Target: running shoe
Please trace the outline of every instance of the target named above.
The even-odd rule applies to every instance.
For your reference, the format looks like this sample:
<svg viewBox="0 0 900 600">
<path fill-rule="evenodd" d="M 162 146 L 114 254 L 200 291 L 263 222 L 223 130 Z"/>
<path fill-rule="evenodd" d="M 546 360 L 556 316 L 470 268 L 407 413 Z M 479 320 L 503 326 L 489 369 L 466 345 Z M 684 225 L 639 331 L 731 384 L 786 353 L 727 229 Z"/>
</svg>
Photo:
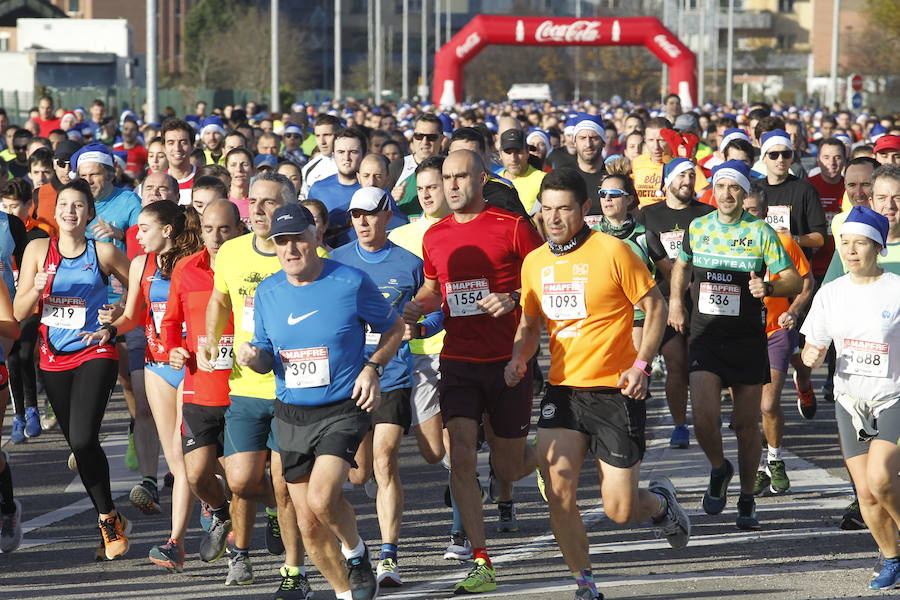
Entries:
<svg viewBox="0 0 900 600">
<path fill-rule="evenodd" d="M 499 532 L 517 532 L 518 530 L 515 505 L 512 501 L 508 502 L 497 502 L 498 510 L 499 514 L 497 530 Z"/>
<path fill-rule="evenodd" d="M 129 494 L 129 499 L 132 505 L 143 513 L 148 515 L 159 514 L 161 510 L 159 503 L 159 494 L 157 486 L 151 481 L 144 480 L 132 488 Z"/>
<path fill-rule="evenodd" d="M 665 514 L 661 521 L 654 523 L 658 535 L 664 535 L 672 548 L 679 549 L 686 547 L 690 538 L 691 526 L 689 518 L 687 514 L 677 501 L 675 487 L 667 477 L 662 477 L 649 483 L 649 490 L 664 497 L 667 505 Z"/>
<path fill-rule="evenodd" d="M 767 468 L 767 473 L 770 478 L 770 490 L 774 495 L 787 493 L 790 489 L 790 482 L 786 472 L 784 460 L 777 460 L 775 461 L 768 461 Z"/>
<path fill-rule="evenodd" d="M 581 587 L 576 590 L 575 595 L 575 600 L 604 600 L 604 596 L 600 592 L 595 593 L 588 587 Z"/>
<path fill-rule="evenodd" d="M 134 440 L 134 435 L 133 430 L 129 429 L 128 436 L 128 445 L 124 457 L 124 461 L 127 468 L 132 471 L 135 471 L 139 469 L 139 463 Z"/>
<path fill-rule="evenodd" d="M 26 407 L 25 418 L 26 423 L 24 432 L 26 437 L 31 438 L 39 437 L 42 431 L 41 424 L 41 416 L 37 407 Z"/>
<path fill-rule="evenodd" d="M 74 454 L 71 451 L 67 461 L 67 465 L 69 469 L 74 472 L 78 472 L 77 460 Z"/>
<path fill-rule="evenodd" d="M 710 515 L 715 515 L 721 513 L 727 502 L 727 489 L 731 479 L 734 474 L 734 469 L 730 461 L 726 460 L 719 474 L 714 470 L 710 470 L 710 479 L 708 488 L 705 492 L 702 501 L 703 508 L 706 513 Z"/>
<path fill-rule="evenodd" d="M 367 497 L 373 500 L 377 498 L 378 484 L 373 474 L 364 484 L 364 490 Z"/>
<path fill-rule="evenodd" d="M 669 443 L 669 447 L 673 449 L 687 449 L 689 446 L 689 442 L 690 436 L 688 426 L 684 424 L 674 426 Z"/>
<path fill-rule="evenodd" d="M 817 408 L 817 403 L 815 393 L 811 384 L 808 390 L 800 390 L 796 370 L 793 377 L 795 388 L 797 392 L 797 405 L 800 415 L 805 419 L 811 419 L 815 416 Z"/>
<path fill-rule="evenodd" d="M 737 511 L 736 526 L 742 530 L 758 530 L 762 528 L 756 516 L 755 503 L 755 499 L 752 494 L 745 495 L 741 494 L 737 503 Z"/>
<path fill-rule="evenodd" d="M 469 541 L 463 532 L 451 532 L 450 542 L 444 555 L 444 560 L 471 560 L 472 556 L 472 548 Z"/>
<path fill-rule="evenodd" d="M 58 426 L 57 418 L 53 409 L 48 401 L 45 405 L 45 410 L 40 419 L 40 424 L 43 431 L 52 430 Z"/>
<path fill-rule="evenodd" d="M 769 488 L 771 484 L 771 479 L 765 470 L 758 470 L 756 476 L 753 492 L 755 496 L 763 495 Z"/>
<path fill-rule="evenodd" d="M 265 543 L 268 553 L 272 555 L 279 555 L 285 552 L 280 533 L 280 526 L 278 521 L 277 510 L 273 510 L 266 506 L 265 512 L 267 523 Z"/>
<path fill-rule="evenodd" d="M 9 514 L 0 514 L 0 553 L 10 553 L 16 550 L 20 545 L 22 540 L 23 534 L 21 522 L 22 512 L 22 507 L 19 499 L 14 499 L 13 502 L 15 506 L 14 512 Z"/>
<path fill-rule="evenodd" d="M 27 439 L 25 434 L 26 422 L 24 417 L 16 415 L 13 419 L 10 437 L 10 443 L 17 444 L 24 443 Z"/>
<path fill-rule="evenodd" d="M 171 572 L 183 572 L 185 557 L 185 552 L 175 539 L 169 539 L 164 545 L 153 547 L 149 553 L 149 559 L 152 563 L 165 568 Z"/>
<path fill-rule="evenodd" d="M 209 563 L 219 560 L 224 555 L 227 545 L 228 537 L 232 529 L 232 523 L 231 519 L 223 520 L 211 513 L 211 518 L 210 527 L 203 536 L 200 544 L 199 555 L 202 561 Z"/>
<path fill-rule="evenodd" d="M 398 587 L 402 586 L 402 582 L 399 567 L 394 559 L 387 558 L 379 561 L 376 570 L 376 580 L 379 587 Z"/>
<path fill-rule="evenodd" d="M 201 500 L 199 508 L 199 521 L 201 528 L 204 532 L 208 532 L 210 528 L 212 521 L 212 514 L 211 509 L 209 504 Z"/>
<path fill-rule="evenodd" d="M 653 360 L 651 366 L 651 381 L 663 381 L 667 376 L 667 369 L 664 358 L 659 353 Z"/>
<path fill-rule="evenodd" d="M 870 583 L 869 587 L 873 590 L 886 590 L 895 588 L 900 580 L 900 558 L 894 558 L 890 559 L 885 559 L 878 575 Z"/>
<path fill-rule="evenodd" d="M 539 467 L 535 468 L 536 478 L 536 482 L 538 490 L 541 496 L 545 503 L 548 502 L 546 490 L 546 483 L 542 475 Z"/>
<path fill-rule="evenodd" d="M 368 554 L 368 549 L 365 549 L 362 555 L 357 557 L 351 558 L 346 560 L 346 566 L 348 573 L 348 579 L 353 600 L 370 600 L 376 597 L 378 593 L 378 585 Z"/>
<path fill-rule="evenodd" d="M 860 512 L 858 499 L 855 498 L 853 502 L 849 505 L 842 516 L 840 527 L 843 530 L 860 530 L 868 528 Z"/>
<path fill-rule="evenodd" d="M 281 581 L 280 585 L 274 596 L 274 600 L 309 600 L 313 597 L 313 593 L 307 577 L 302 574 L 299 567 L 293 567 L 289 569 L 286 565 L 280 568 Z"/>
<path fill-rule="evenodd" d="M 877 560 L 873 567 L 872 573 L 872 577 L 877 577 L 880 573 L 883 566 L 884 557 L 883 552 L 879 551 Z M 897 543 L 898 552 L 900 552 L 900 539 Z"/>
<path fill-rule="evenodd" d="M 225 586 L 240 585 L 248 585 L 254 583 L 254 577 L 249 555 L 247 552 L 233 552 L 229 560 L 229 568 L 225 582 Z"/>
<path fill-rule="evenodd" d="M 107 560 L 113 560 L 118 557 L 123 555 L 127 552 L 129 545 L 127 537 L 131 530 L 131 525 L 125 516 L 118 512 L 116 515 L 100 521 L 98 525 L 100 529 L 104 544 L 104 552 Z"/>
<path fill-rule="evenodd" d="M 486 561 L 480 558 L 475 559 L 473 567 L 465 579 L 455 585 L 454 590 L 454 594 L 463 594 L 490 592 L 496 590 L 495 571 L 493 567 L 488 566 Z"/>
</svg>

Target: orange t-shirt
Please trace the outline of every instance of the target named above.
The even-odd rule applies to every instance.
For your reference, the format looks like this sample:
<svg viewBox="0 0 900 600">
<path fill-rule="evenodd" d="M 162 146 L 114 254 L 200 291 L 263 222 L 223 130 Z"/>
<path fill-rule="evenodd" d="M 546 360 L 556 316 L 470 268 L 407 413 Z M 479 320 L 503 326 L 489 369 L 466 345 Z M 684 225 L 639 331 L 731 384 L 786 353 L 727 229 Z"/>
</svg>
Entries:
<svg viewBox="0 0 900 600">
<path fill-rule="evenodd" d="M 787 297 L 764 297 L 764 303 L 767 311 L 766 320 L 766 335 L 770 335 L 781 328 L 778 323 L 779 317 L 790 308 L 791 301 Z M 778 237 L 796 269 L 801 277 L 806 277 L 810 271 L 810 264 L 800 247 L 789 234 L 778 233 Z M 767 281 L 775 281 L 779 279 L 779 274 L 767 276 Z"/>
<path fill-rule="evenodd" d="M 663 163 L 654 163 L 648 154 L 641 154 L 632 161 L 632 177 L 638 197 L 640 207 L 655 203 L 664 199 L 666 195 L 662 192 L 663 172 Z M 709 184 L 700 167 L 695 167 L 696 176 L 695 191 L 699 195 Z"/>
<path fill-rule="evenodd" d="M 58 192 L 52 183 L 47 183 L 40 186 L 37 191 L 37 203 L 36 214 L 38 218 L 43 219 L 46 223 L 55 224 L 55 209 Z"/>
<path fill-rule="evenodd" d="M 523 312 L 530 316 L 544 316 L 550 339 L 551 362 L 549 380 L 551 384 L 582 388 L 617 387 L 621 374 L 632 366 L 637 356 L 631 337 L 634 315 L 634 306 L 656 285 L 649 271 L 633 251 L 622 241 L 603 233 L 594 232 L 578 249 L 561 256 L 555 256 L 545 244 L 531 252 L 523 261 L 521 300 Z"/>
</svg>

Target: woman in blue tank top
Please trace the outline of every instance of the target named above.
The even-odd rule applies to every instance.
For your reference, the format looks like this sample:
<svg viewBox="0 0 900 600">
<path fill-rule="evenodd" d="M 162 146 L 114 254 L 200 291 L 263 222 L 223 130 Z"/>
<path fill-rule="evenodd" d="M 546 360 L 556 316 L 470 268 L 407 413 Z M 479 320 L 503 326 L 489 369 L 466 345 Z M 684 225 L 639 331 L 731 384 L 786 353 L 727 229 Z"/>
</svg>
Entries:
<svg viewBox="0 0 900 600">
<path fill-rule="evenodd" d="M 109 561 L 124 554 L 128 548 L 127 535 L 130 527 L 125 517 L 116 511 L 111 497 L 108 462 L 99 440 L 100 425 L 117 377 L 117 355 L 114 340 L 116 333 L 114 326 L 100 325 L 98 313 L 106 307 L 108 282 L 110 275 L 127 282 L 128 258 L 112 244 L 87 239 L 85 233 L 88 222 L 95 217 L 94 200 L 88 184 L 82 180 L 76 180 L 60 188 L 55 212 L 59 233 L 59 238 L 33 240 L 26 249 L 21 265 L 18 293 L 14 304 L 16 319 L 23 320 L 38 308 L 41 316 L 40 335 L 40 368 L 48 398 L 57 416 L 60 427 L 75 457 L 80 477 L 99 516 L 103 554 Z"/>
<path fill-rule="evenodd" d="M 159 201 L 145 206 L 139 215 L 137 239 L 147 254 L 135 257 L 130 268 L 128 292 L 124 312 L 111 323 L 118 331 L 125 332 L 139 326 L 145 330 L 147 341 L 145 357 L 144 380 L 147 397 L 167 464 L 174 477 L 172 493 L 172 531 L 163 545 L 151 547 L 149 561 L 173 571 L 181 572 L 184 562 L 184 540 L 193 500 L 185 474 L 181 432 L 181 408 L 177 393 L 183 379 L 184 369 L 176 370 L 169 366 L 168 349 L 162 344 L 160 330 L 168 299 L 171 273 L 177 260 L 203 249 L 199 219 L 192 210 L 189 216 L 175 202 Z M 143 486 L 136 486 L 130 495 L 133 506 L 145 512 L 148 501 L 158 509 L 158 498 L 148 497 Z"/>
</svg>

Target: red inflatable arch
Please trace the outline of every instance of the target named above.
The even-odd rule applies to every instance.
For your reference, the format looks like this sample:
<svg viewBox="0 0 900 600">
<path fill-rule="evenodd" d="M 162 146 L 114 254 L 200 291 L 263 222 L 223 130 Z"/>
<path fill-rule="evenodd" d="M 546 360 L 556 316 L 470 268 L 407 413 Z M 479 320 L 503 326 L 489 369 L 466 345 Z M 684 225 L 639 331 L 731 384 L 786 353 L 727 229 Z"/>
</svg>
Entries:
<svg viewBox="0 0 900 600">
<path fill-rule="evenodd" d="M 696 101 L 696 61 L 694 53 L 654 17 L 602 18 L 517 17 L 513 16 L 477 15 L 436 53 L 433 86 L 433 101 L 441 106 L 451 106 L 463 98 L 463 66 L 488 45 L 587 46 L 643 45 L 669 67 L 669 91 L 679 95 L 685 108 L 692 107 Z"/>
</svg>

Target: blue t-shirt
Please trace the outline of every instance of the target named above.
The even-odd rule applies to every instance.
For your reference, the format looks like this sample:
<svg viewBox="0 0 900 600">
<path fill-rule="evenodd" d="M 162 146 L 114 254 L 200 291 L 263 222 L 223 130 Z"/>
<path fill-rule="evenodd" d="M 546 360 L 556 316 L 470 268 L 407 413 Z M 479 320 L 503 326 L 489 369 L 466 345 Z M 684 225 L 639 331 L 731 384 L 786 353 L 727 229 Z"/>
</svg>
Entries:
<svg viewBox="0 0 900 600">
<path fill-rule="evenodd" d="M 102 200 L 95 202 L 96 217 L 88 224 L 86 235 L 87 239 L 96 239 L 92 233 L 92 228 L 100 218 L 124 232 L 137 223 L 138 216 L 141 211 L 141 198 L 131 190 L 123 188 L 114 187 L 109 196 Z M 109 289 L 109 303 L 118 302 L 124 290 L 123 286 L 111 275 Z M 112 243 L 123 252 L 127 252 L 124 240 L 108 238 L 98 240 Z"/>
<path fill-rule="evenodd" d="M 329 229 L 350 226 L 348 210 L 354 192 L 362 187 L 357 181 L 350 185 L 341 184 L 338 179 L 338 173 L 315 182 L 312 186 L 307 197 L 317 199 L 324 203 L 328 211 Z M 345 244 L 350 240 L 349 232 L 344 232 L 325 241 L 333 247 Z"/>
<path fill-rule="evenodd" d="M 254 304 L 255 333 L 252 343 L 274 356 L 273 366 L 277 398 L 284 403 L 303 406 L 315 406 L 345 401 L 351 398 L 355 382 L 365 362 L 364 345 L 366 322 L 374 332 L 385 333 L 395 324 L 398 315 L 365 272 L 326 258 L 323 270 L 315 281 L 303 286 L 292 285 L 282 270 L 263 280 L 256 289 Z"/>
<path fill-rule="evenodd" d="M 374 281 L 382 295 L 398 313 L 402 312 L 402 307 L 413 298 L 424 282 L 423 269 L 423 261 L 410 252 L 388 241 L 379 251 L 373 253 L 361 248 L 357 241 L 335 249 L 332 253 L 332 259 L 365 271 Z M 411 378 L 412 360 L 408 342 L 403 342 L 397 353 L 386 366 L 380 381 L 382 390 L 385 391 L 412 386 Z M 380 339 L 380 335 L 368 333 L 366 341 L 366 360 L 373 354 Z"/>
</svg>

